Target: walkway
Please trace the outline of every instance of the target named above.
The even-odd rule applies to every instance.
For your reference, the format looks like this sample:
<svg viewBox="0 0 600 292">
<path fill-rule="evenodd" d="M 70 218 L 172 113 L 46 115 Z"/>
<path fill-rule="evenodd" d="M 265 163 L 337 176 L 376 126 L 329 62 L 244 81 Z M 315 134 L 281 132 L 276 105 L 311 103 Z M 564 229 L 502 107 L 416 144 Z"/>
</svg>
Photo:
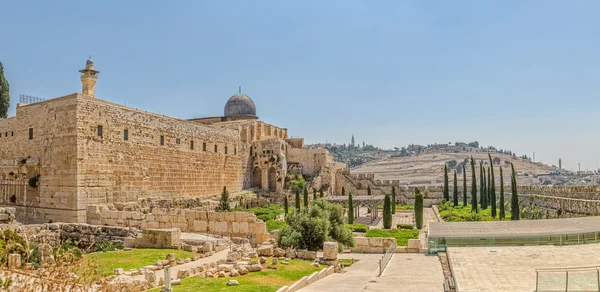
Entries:
<svg viewBox="0 0 600 292">
<path fill-rule="evenodd" d="M 429 208 L 424 208 L 423 219 L 423 227 L 420 232 L 419 237 L 420 240 L 423 248 L 428 246 L 428 244 L 427 240 L 429 223 L 434 223 L 439 221 L 432 208 L 428 207 Z"/>
<path fill-rule="evenodd" d="M 375 278 L 367 284 L 364 290 L 371 291 L 392 291 L 413 292 L 436 291 L 443 291 L 443 284 L 444 278 L 441 264 L 437 255 L 414 254 L 401 254 L 395 253 L 380 278 Z"/>
<path fill-rule="evenodd" d="M 299 290 L 301 292 L 319 292 L 323 291 L 332 292 L 343 292 L 364 290 L 371 279 L 377 276 L 379 265 L 380 254 L 352 254 L 343 254 L 339 255 L 339 258 L 352 258 L 359 259 L 359 261 L 345 269 L 345 273 L 336 273 L 329 276 Z"/>
</svg>

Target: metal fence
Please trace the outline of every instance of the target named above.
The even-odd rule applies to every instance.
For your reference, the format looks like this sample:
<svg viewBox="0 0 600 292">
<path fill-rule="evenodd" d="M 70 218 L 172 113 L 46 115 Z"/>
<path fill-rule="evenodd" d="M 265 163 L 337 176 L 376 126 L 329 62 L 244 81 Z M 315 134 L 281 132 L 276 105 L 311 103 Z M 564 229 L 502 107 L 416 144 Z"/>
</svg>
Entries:
<svg viewBox="0 0 600 292">
<path fill-rule="evenodd" d="M 22 94 L 20 96 L 19 102 L 22 104 L 30 104 L 42 102 L 47 100 L 39 97 L 38 97 Z"/>
<path fill-rule="evenodd" d="M 390 245 L 384 254 L 382 258 L 379 262 L 379 275 L 377 276 L 381 276 L 384 270 L 391 258 L 395 251 L 396 247 L 396 241 L 394 240 Z"/>
<path fill-rule="evenodd" d="M 600 291 L 600 266 L 588 266 L 584 267 L 552 268 L 536 269 L 536 291 L 540 292 L 553 291 Z"/>
</svg>

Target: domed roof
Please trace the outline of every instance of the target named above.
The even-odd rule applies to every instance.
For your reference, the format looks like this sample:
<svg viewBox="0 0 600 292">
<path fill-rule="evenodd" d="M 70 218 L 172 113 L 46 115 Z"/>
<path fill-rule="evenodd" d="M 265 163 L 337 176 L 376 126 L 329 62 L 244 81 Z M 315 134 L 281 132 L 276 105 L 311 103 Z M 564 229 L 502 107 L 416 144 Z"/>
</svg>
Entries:
<svg viewBox="0 0 600 292">
<path fill-rule="evenodd" d="M 86 60 L 86 65 L 93 65 L 93 60 L 91 59 L 91 55 L 87 61 Z"/>
<path fill-rule="evenodd" d="M 227 102 L 224 109 L 224 117 L 239 116 L 249 116 L 256 117 L 256 108 L 254 103 L 251 98 L 244 94 L 236 94 L 231 97 Z"/>
</svg>

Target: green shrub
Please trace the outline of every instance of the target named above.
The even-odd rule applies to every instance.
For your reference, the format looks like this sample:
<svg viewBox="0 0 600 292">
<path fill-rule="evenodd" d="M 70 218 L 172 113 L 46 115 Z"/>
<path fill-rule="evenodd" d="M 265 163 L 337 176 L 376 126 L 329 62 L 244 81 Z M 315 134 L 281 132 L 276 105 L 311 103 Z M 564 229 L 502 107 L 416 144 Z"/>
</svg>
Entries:
<svg viewBox="0 0 600 292">
<path fill-rule="evenodd" d="M 269 206 L 265 207 L 258 207 L 247 209 L 240 209 L 238 208 L 233 211 L 251 211 L 258 217 L 256 218 L 266 222 L 270 220 L 275 220 L 279 215 L 284 213 L 285 212 L 283 208 L 282 208 L 280 204 L 270 204 Z"/>
<path fill-rule="evenodd" d="M 398 205 L 397 207 L 396 205 L 396 210 L 414 210 L 414 205 Z"/>
<path fill-rule="evenodd" d="M 383 223 L 384 229 L 390 229 L 392 225 L 392 218 L 391 207 L 390 196 L 386 194 L 385 196 L 383 214 Z"/>
<path fill-rule="evenodd" d="M 345 226 L 349 228 L 354 232 L 357 232 L 366 233 L 368 230 L 369 229 L 367 225 L 361 224 L 346 224 Z"/>
<path fill-rule="evenodd" d="M 280 230 L 287 226 L 287 224 L 285 221 L 275 220 L 267 220 L 266 223 L 267 230 L 270 232 L 274 230 Z"/>
<path fill-rule="evenodd" d="M 123 243 L 119 242 L 115 243 L 111 241 L 104 241 L 100 242 L 96 242 L 94 246 L 94 250 L 97 252 L 105 252 L 118 250 L 124 248 Z"/>
<path fill-rule="evenodd" d="M 414 224 L 397 224 L 397 228 L 400 229 L 414 229 Z"/>
<path fill-rule="evenodd" d="M 322 248 L 324 241 L 333 240 L 346 246 L 354 246 L 354 239 L 352 235 L 352 231 L 344 226 L 343 210 L 341 206 L 329 203 L 321 199 L 317 199 L 306 211 L 289 213 L 286 217 L 286 222 L 288 226 L 284 227 L 281 231 L 278 244 L 283 248 L 292 247 L 314 251 Z"/>
</svg>

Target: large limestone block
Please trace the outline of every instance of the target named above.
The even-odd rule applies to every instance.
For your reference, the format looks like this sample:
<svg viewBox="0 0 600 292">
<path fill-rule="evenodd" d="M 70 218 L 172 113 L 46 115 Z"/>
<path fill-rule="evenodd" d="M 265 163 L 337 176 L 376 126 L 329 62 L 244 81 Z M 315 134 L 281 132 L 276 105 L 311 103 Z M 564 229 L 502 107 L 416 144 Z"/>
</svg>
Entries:
<svg viewBox="0 0 600 292">
<path fill-rule="evenodd" d="M 338 252 L 338 243 L 336 242 L 324 242 L 323 249 L 323 259 L 326 260 L 337 260 Z"/>
<path fill-rule="evenodd" d="M 419 239 L 410 239 L 409 238 L 407 247 L 410 249 L 419 249 L 421 245 L 421 243 Z"/>
<path fill-rule="evenodd" d="M 355 240 L 355 246 L 357 247 L 364 246 L 368 246 L 369 244 L 369 238 L 363 237 L 356 237 Z"/>
<path fill-rule="evenodd" d="M 194 223 L 193 230 L 196 232 L 207 232 L 207 222 L 205 221 L 195 220 L 193 221 Z"/>
<path fill-rule="evenodd" d="M 383 238 L 369 238 L 369 242 L 371 247 L 383 247 Z"/>
<path fill-rule="evenodd" d="M 227 222 L 223 221 L 224 222 L 215 222 L 215 228 L 214 232 L 217 234 L 224 234 L 228 233 L 227 226 Z"/>
<path fill-rule="evenodd" d="M 241 234 L 248 234 L 248 222 L 239 222 L 238 225 L 239 230 L 237 231 Z"/>
<path fill-rule="evenodd" d="M 271 245 L 265 245 L 257 248 L 257 254 L 260 256 L 273 256 L 273 246 Z"/>
</svg>

